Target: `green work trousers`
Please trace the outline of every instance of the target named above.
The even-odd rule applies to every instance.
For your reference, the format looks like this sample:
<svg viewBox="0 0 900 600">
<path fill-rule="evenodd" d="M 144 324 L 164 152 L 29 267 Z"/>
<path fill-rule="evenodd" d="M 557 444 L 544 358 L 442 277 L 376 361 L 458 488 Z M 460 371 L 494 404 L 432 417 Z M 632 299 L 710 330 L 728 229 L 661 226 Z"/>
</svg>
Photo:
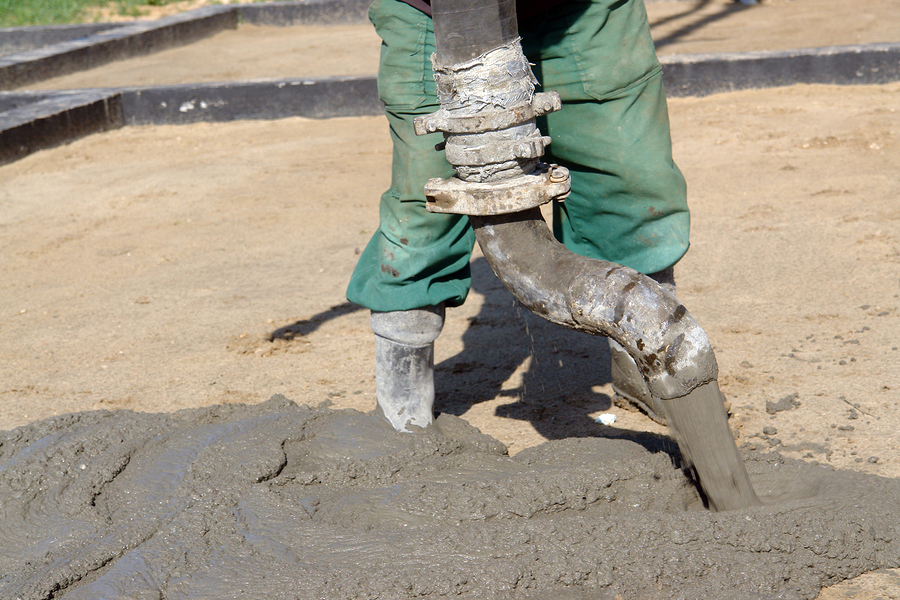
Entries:
<svg viewBox="0 0 900 600">
<path fill-rule="evenodd" d="M 542 88 L 559 92 L 564 108 L 538 120 L 538 127 L 553 140 L 544 160 L 566 166 L 571 172 L 571 196 L 553 206 L 553 232 L 557 239 L 576 254 L 622 264 L 648 274 L 673 266 L 688 249 L 689 221 L 685 181 L 672 159 L 668 115 L 659 64 L 651 38 L 643 0 L 572 0 L 519 23 L 523 49 Z M 360 257 L 347 291 L 348 300 L 376 311 L 408 310 L 442 303 L 456 307 L 464 302 L 471 283 L 469 263 L 475 237 L 467 216 L 427 213 L 423 187 L 430 177 L 449 177 L 454 173 L 443 152 L 433 149 L 444 138 L 438 133 L 417 137 L 413 130 L 413 118 L 439 110 L 429 56 L 435 51 L 431 18 L 399 0 L 373 0 L 369 16 L 382 40 L 378 85 L 389 123 L 393 143 L 392 184 L 380 199 L 380 225 Z"/>
</svg>

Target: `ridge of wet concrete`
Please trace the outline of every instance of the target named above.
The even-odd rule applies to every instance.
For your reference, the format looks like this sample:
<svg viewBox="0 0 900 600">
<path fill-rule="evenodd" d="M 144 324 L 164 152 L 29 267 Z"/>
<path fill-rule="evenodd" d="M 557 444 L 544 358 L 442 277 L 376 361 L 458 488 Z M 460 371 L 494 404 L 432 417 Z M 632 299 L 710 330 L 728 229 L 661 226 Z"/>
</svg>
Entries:
<svg viewBox="0 0 900 600">
<path fill-rule="evenodd" d="M 542 598 L 815 598 L 821 587 L 874 569 L 899 566 L 900 481 L 781 458 L 778 454 L 751 454 L 746 464 L 764 507 L 724 513 L 706 512 L 694 487 L 667 453 L 652 453 L 632 441 L 596 438 L 552 441 L 509 457 L 504 446 L 455 417 L 442 414 L 434 428 L 414 435 L 398 434 L 376 417 L 353 411 L 299 406 L 278 395 L 261 405 L 223 405 L 168 414 L 96 411 L 55 417 L 0 434 L 0 588 L 0 598 L 92 599 L 311 598 L 328 600 L 381 597 Z"/>
</svg>

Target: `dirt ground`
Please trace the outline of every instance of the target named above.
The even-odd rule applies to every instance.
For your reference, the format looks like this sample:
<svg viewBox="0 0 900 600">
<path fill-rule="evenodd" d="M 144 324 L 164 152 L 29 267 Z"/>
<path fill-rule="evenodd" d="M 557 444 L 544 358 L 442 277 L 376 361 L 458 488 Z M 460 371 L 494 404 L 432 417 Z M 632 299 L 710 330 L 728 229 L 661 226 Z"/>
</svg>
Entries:
<svg viewBox="0 0 900 600">
<path fill-rule="evenodd" d="M 373 117 L 128 128 L 92 136 L 0 168 L 0 430 L 66 412 L 120 408 L 156 412 L 221 403 L 260 402 L 277 393 L 302 403 L 371 410 L 374 405 L 372 342 L 365 311 L 345 301 L 344 290 L 358 254 L 376 227 L 378 197 L 388 184 L 390 155 L 386 120 Z M 675 157 L 688 179 L 693 221 L 691 250 L 677 268 L 678 294 L 716 346 L 722 388 L 733 404 L 732 426 L 739 444 L 889 477 L 899 477 L 900 371 L 900 83 L 877 86 L 795 86 L 670 101 Z M 605 341 L 557 329 L 523 312 L 495 279 L 475 250 L 473 291 L 464 307 L 452 310 L 436 349 L 438 411 L 455 413 L 517 451 L 551 439 L 635 430 L 665 431 L 647 418 L 611 406 Z M 186 81 L 373 73 L 378 41 L 367 27 L 266 29 L 244 26 L 189 46 L 46 83 L 55 88 L 170 82 L 169 74 Z M 896 1 L 776 0 L 752 7 L 720 2 L 657 1 L 647 5 L 661 54 L 749 50 L 900 41 L 900 5 Z M 900 570 L 866 575 L 823 591 L 820 598 L 900 598 Z M 605 411 L 618 416 L 611 428 L 594 422 Z"/>
<path fill-rule="evenodd" d="M 107 65 L 82 72 L 51 79 L 29 87 L 33 89 L 57 89 L 225 81 L 239 79 L 365 75 L 377 72 L 379 40 L 369 24 L 344 26 L 272 28 L 244 24 L 236 30 L 225 31 L 197 43 Z M 900 41 L 900 4 L 893 0 L 868 0 L 863 4 L 840 0 L 773 0 L 753 6 L 721 0 L 667 0 L 647 3 L 648 13 L 659 55 L 787 49 Z M 178 7 L 196 7 L 209 3 L 203 0 L 148 8 L 148 16 L 156 17 L 172 12 Z"/>
</svg>

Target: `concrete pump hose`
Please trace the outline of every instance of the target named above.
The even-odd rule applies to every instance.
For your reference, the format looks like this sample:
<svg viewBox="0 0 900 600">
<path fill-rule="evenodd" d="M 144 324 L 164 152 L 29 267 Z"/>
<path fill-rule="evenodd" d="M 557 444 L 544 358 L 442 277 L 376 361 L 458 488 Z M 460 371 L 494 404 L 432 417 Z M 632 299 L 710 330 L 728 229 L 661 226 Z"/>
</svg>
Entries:
<svg viewBox="0 0 900 600">
<path fill-rule="evenodd" d="M 649 277 L 620 265 L 575 255 L 554 239 L 539 210 L 535 209 L 514 214 L 494 216 L 470 216 L 480 246 L 491 267 L 504 284 L 524 306 L 551 322 L 588 333 L 613 337 L 635 359 L 653 394 L 662 399 L 679 398 L 717 377 L 717 366 L 713 350 L 703 330 L 678 300 Z"/>
</svg>

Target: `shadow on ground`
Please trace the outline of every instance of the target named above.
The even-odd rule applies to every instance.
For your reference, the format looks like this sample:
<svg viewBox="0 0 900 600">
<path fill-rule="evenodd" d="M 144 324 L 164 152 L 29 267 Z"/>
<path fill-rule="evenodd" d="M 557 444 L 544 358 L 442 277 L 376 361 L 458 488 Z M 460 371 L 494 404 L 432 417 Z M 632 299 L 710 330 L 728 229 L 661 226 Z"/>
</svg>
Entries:
<svg viewBox="0 0 900 600">
<path fill-rule="evenodd" d="M 723 6 L 720 11 L 709 15 L 702 15 L 701 12 L 712 0 L 704 0 L 696 3 L 686 3 L 686 9 L 681 13 L 664 18 L 658 19 L 650 23 L 651 31 L 656 27 L 661 26 L 669 22 L 696 14 L 697 19 L 666 36 L 653 36 L 656 49 L 679 42 L 693 32 L 701 30 L 709 24 L 732 16 L 752 7 L 741 2 L 737 2 Z"/>
</svg>

